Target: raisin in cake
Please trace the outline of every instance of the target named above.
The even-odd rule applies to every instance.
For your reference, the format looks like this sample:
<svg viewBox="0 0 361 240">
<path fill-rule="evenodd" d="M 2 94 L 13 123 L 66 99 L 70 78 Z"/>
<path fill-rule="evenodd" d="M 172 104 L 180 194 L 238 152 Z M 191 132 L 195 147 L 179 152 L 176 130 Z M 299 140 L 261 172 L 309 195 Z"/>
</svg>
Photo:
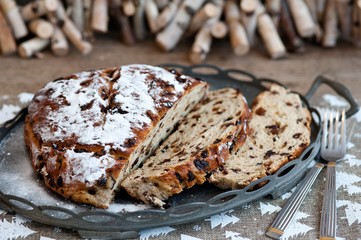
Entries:
<svg viewBox="0 0 361 240">
<path fill-rule="evenodd" d="M 244 142 L 247 132 L 247 121 L 250 114 L 246 101 L 241 93 L 237 90 L 228 88 L 215 91 L 210 93 L 207 98 L 193 109 L 179 125 L 175 132 L 170 135 L 159 147 L 151 157 L 145 161 L 144 165 L 130 174 L 121 184 L 124 189 L 132 196 L 146 203 L 164 207 L 164 200 L 175 194 L 180 193 L 185 188 L 189 188 L 196 184 L 201 184 L 205 182 L 206 176 L 223 164 L 227 159 L 231 151 L 235 151 Z"/>
<path fill-rule="evenodd" d="M 25 141 L 31 155 L 33 168 L 44 180 L 47 187 L 60 194 L 75 201 L 94 205 L 105 209 L 112 200 L 115 192 L 126 175 L 139 166 L 172 131 L 177 122 L 185 116 L 206 94 L 208 85 L 204 82 L 162 68 L 145 65 L 128 65 L 120 67 L 102 70 L 82 72 L 50 82 L 36 94 L 29 106 L 25 126 Z"/>
<path fill-rule="evenodd" d="M 262 92 L 255 100 L 252 107 L 252 118 L 249 124 L 250 132 L 246 140 L 245 144 L 231 155 L 227 162 L 210 176 L 209 181 L 222 188 L 233 188 L 231 189 L 243 188 L 253 181 L 275 172 L 286 163 L 298 157 L 310 143 L 310 130 L 311 116 L 307 108 L 302 107 L 302 103 L 300 98 L 297 94 L 293 93 L 278 85 L 274 84 L 269 91 Z"/>
</svg>

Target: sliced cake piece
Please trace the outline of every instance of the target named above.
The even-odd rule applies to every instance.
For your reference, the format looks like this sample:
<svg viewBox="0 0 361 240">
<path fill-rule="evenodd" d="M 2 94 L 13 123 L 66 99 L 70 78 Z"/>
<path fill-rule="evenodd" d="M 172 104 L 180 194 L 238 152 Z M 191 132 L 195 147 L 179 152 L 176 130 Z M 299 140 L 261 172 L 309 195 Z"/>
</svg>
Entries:
<svg viewBox="0 0 361 240">
<path fill-rule="evenodd" d="M 176 131 L 165 140 L 150 158 L 145 162 L 143 166 L 130 174 L 121 184 L 124 189 L 132 196 L 146 203 L 163 207 L 165 203 L 164 200 L 175 194 L 180 193 L 185 188 L 189 188 L 196 184 L 201 184 L 205 182 L 206 176 L 223 165 L 232 151 L 236 151 L 240 145 L 244 142 L 247 132 L 247 121 L 250 113 L 246 101 L 241 93 L 237 90 L 228 88 L 215 91 L 210 93 L 206 99 L 195 107 L 179 125 Z"/>
<path fill-rule="evenodd" d="M 262 92 L 254 101 L 252 109 L 252 118 L 249 124 L 250 128 L 250 132 L 244 145 L 232 154 L 225 164 L 210 176 L 209 181 L 222 188 L 230 188 L 235 189 L 245 187 L 250 183 L 269 174 L 273 174 L 286 163 L 298 157 L 310 143 L 310 133 L 311 115 L 307 108 L 303 107 L 300 97 L 296 94 L 278 85 L 275 84 L 271 86 L 269 91 Z"/>
<path fill-rule="evenodd" d="M 173 130 L 178 121 L 184 117 L 205 95 L 208 87 L 207 83 L 179 74 L 174 71 L 147 65 L 129 65 L 108 69 L 83 72 L 61 78 L 49 83 L 37 93 L 29 106 L 25 126 L 25 141 L 30 153 L 34 170 L 41 176 L 47 187 L 60 194 L 77 202 L 88 203 L 101 208 L 106 208 L 112 200 L 115 193 L 124 177 L 141 164 Z"/>
</svg>

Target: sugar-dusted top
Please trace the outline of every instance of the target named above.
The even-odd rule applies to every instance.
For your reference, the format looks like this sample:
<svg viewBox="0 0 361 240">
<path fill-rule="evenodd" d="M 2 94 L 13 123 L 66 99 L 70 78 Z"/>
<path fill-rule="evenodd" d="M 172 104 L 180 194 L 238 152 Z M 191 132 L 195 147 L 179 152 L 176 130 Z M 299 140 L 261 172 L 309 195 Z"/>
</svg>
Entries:
<svg viewBox="0 0 361 240">
<path fill-rule="evenodd" d="M 75 74 L 65 78 L 61 78 L 47 84 L 34 98 L 29 107 L 29 114 L 34 133 L 44 142 L 59 142 L 66 145 L 70 144 L 111 146 L 112 149 L 123 151 L 132 146 L 140 139 L 138 132 L 148 128 L 163 116 L 167 108 L 174 105 L 188 87 L 198 80 L 193 79 L 162 68 L 145 65 L 128 65 L 117 68 L 84 72 Z"/>
</svg>

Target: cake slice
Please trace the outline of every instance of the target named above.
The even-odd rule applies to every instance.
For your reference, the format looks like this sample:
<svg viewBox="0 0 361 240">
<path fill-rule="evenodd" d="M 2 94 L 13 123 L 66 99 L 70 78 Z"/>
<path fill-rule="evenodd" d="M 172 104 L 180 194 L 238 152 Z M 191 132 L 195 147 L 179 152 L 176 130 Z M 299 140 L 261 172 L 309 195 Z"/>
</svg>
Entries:
<svg viewBox="0 0 361 240">
<path fill-rule="evenodd" d="M 210 176 L 209 181 L 213 183 L 217 186 L 225 189 L 229 188 L 233 189 L 242 188 L 250 184 L 251 182 L 270 174 L 273 174 L 286 163 L 297 158 L 310 143 L 310 133 L 311 115 L 307 108 L 303 107 L 300 97 L 296 94 L 278 85 L 272 84 L 269 91 L 262 92 L 255 100 L 252 107 L 252 118 L 249 124 L 250 132 L 246 140 L 245 144 L 232 154 L 223 166 L 216 171 Z"/>
<path fill-rule="evenodd" d="M 28 108 L 28 113 L 25 123 L 25 142 L 30 152 L 33 168 L 44 181 L 47 187 L 65 197 L 78 202 L 91 204 L 97 207 L 104 208 L 108 207 L 121 181 L 144 161 L 173 130 L 177 123 L 206 95 L 208 84 L 190 77 L 179 74 L 175 71 L 147 65 L 128 65 L 109 69 L 82 72 L 58 79 L 49 83 L 37 93 Z"/>
<path fill-rule="evenodd" d="M 249 110 L 246 101 L 241 93 L 234 89 L 227 88 L 215 91 L 209 93 L 206 99 L 196 106 L 180 123 L 176 131 L 169 136 L 159 147 L 151 157 L 146 161 L 142 167 L 132 172 L 121 184 L 121 185 L 130 195 L 147 203 L 162 207 L 165 205 L 164 200 L 175 194 L 180 193 L 185 188 L 189 188 L 197 184 L 201 184 L 205 182 L 207 176 L 224 164 L 232 151 L 236 151 L 244 142 L 247 132 L 247 122 L 249 115 Z"/>
</svg>

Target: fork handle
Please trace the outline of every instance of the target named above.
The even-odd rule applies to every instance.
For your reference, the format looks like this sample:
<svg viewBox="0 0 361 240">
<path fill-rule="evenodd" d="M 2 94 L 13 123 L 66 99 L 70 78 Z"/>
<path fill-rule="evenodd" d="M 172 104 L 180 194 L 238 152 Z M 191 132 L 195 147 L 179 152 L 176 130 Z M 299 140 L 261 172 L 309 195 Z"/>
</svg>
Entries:
<svg viewBox="0 0 361 240">
<path fill-rule="evenodd" d="M 336 162 L 329 162 L 327 166 L 327 170 L 325 190 L 324 194 L 322 210 L 321 214 L 320 233 L 320 240 L 330 240 L 335 239 L 336 235 Z"/>
<path fill-rule="evenodd" d="M 318 175 L 324 166 L 323 164 L 317 162 L 312 168 L 305 178 L 297 188 L 285 205 L 281 210 L 271 225 L 266 233 L 267 236 L 275 239 L 279 239 L 287 228 L 297 212 Z"/>
</svg>

